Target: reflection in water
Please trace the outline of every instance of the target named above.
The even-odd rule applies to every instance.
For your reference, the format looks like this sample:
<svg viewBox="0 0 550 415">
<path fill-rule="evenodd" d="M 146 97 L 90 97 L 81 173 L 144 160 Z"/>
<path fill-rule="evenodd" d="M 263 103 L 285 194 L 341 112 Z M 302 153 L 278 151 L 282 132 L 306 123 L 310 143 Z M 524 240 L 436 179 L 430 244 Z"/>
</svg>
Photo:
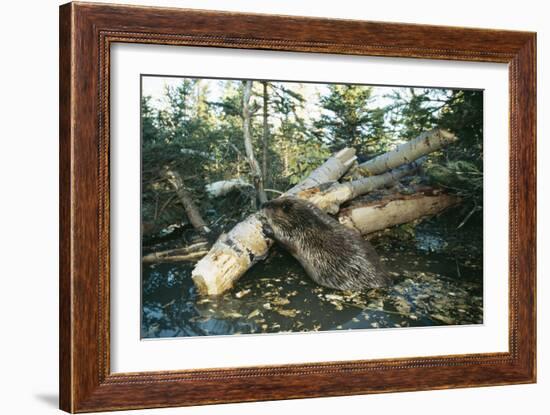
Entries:
<svg viewBox="0 0 550 415">
<path fill-rule="evenodd" d="M 143 307 L 141 334 L 143 338 L 314 331 L 470 324 L 481 324 L 483 315 L 481 259 L 459 262 L 447 252 L 439 252 L 447 243 L 435 232 L 423 233 L 420 225 L 412 247 L 406 244 L 377 244 L 378 251 L 395 280 L 394 286 L 385 290 L 369 290 L 362 292 L 341 292 L 318 286 L 309 279 L 301 267 L 291 256 L 279 249 L 274 249 L 266 260 L 256 265 L 238 282 L 233 290 L 218 298 L 200 298 L 190 277 L 192 265 L 176 264 L 159 264 L 143 267 L 142 285 Z"/>
</svg>

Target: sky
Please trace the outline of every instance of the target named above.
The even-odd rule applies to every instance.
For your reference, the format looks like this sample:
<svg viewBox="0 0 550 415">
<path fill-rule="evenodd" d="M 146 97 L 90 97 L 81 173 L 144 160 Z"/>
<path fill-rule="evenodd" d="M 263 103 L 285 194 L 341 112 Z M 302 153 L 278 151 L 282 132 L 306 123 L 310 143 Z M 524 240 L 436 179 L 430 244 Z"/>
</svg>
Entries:
<svg viewBox="0 0 550 415">
<path fill-rule="evenodd" d="M 184 77 L 147 76 L 142 76 L 142 96 L 151 96 L 152 99 L 151 104 L 161 109 L 166 103 L 164 99 L 164 92 L 167 86 L 178 86 Z M 394 87 L 383 87 L 377 86 L 373 88 L 373 99 L 371 105 L 374 107 L 380 107 L 388 104 L 391 101 L 383 96 L 398 88 Z M 301 83 L 304 89 L 303 94 L 306 99 L 306 108 L 307 102 L 311 102 L 317 93 L 323 94 L 327 91 L 326 84 L 321 84 Z M 222 91 L 220 83 L 218 79 L 203 79 L 203 82 L 209 82 L 209 88 L 208 100 L 215 101 L 221 97 Z M 291 84 L 297 84 L 300 82 L 287 82 Z"/>
</svg>

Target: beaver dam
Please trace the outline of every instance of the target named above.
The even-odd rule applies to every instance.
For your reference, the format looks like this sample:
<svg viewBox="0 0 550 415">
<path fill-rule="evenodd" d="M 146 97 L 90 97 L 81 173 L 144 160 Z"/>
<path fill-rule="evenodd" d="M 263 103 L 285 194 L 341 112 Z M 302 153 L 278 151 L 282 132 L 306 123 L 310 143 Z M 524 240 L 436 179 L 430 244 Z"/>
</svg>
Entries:
<svg viewBox="0 0 550 415">
<path fill-rule="evenodd" d="M 454 89 L 307 83 L 265 80 L 236 80 L 143 76 L 141 112 L 141 174 L 142 284 L 141 337 L 146 338 L 300 332 L 483 324 L 483 91 Z"/>
</svg>

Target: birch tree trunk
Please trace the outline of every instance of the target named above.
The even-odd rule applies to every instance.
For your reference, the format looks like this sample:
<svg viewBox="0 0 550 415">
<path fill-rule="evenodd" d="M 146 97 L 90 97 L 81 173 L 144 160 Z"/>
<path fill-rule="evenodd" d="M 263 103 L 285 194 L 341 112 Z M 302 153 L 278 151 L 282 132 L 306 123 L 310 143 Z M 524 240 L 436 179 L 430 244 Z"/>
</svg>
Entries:
<svg viewBox="0 0 550 415">
<path fill-rule="evenodd" d="M 247 159 L 250 167 L 253 180 L 259 202 L 264 203 L 268 201 L 263 187 L 263 181 L 261 169 L 255 157 L 252 142 L 250 127 L 251 121 L 251 117 L 249 105 L 250 101 L 252 86 L 252 81 L 244 81 L 243 98 L 243 129 L 244 143 Z"/>
<path fill-rule="evenodd" d="M 400 166 L 411 162 L 423 156 L 439 149 L 457 140 L 457 137 L 451 132 L 441 129 L 434 129 L 421 134 L 416 138 L 398 146 L 392 151 L 386 153 L 360 164 L 359 167 L 363 173 L 369 176 L 377 175 Z"/>
<path fill-rule="evenodd" d="M 362 234 L 367 234 L 412 221 L 437 214 L 450 207 L 460 203 L 460 199 L 456 196 L 443 193 L 439 190 L 435 189 L 426 189 L 410 195 L 393 194 L 371 202 L 358 203 L 340 211 L 338 215 L 338 221 L 348 227 L 356 230 Z"/>
<path fill-rule="evenodd" d="M 344 148 L 337 153 L 316 169 L 303 181 L 286 192 L 285 195 L 295 195 L 307 189 L 318 187 L 323 184 L 334 182 L 341 178 L 346 173 L 356 160 L 355 149 L 351 148 Z"/>
<path fill-rule="evenodd" d="M 423 160 L 423 158 L 417 161 L 404 165 L 380 175 L 365 177 L 345 183 L 336 183 L 324 191 L 318 188 L 313 188 L 307 189 L 296 194 L 296 196 L 308 200 L 324 211 L 330 214 L 335 214 L 339 211 L 342 204 L 359 196 L 380 188 L 391 186 L 398 182 L 398 180 L 413 173 L 421 164 Z"/>
<path fill-rule="evenodd" d="M 268 169 L 267 166 L 267 162 L 268 142 L 269 138 L 268 121 L 268 85 L 267 81 L 262 81 L 263 89 L 263 125 L 262 156 L 262 173 L 264 186 L 269 187 L 267 173 Z"/>
<path fill-rule="evenodd" d="M 222 234 L 205 257 L 198 262 L 192 272 L 193 281 L 201 294 L 214 296 L 219 295 L 232 288 L 235 282 L 253 265 L 266 256 L 273 242 L 264 236 L 258 212 L 250 216 L 238 224 L 226 234 Z M 303 188 L 307 188 L 322 183 L 335 181 L 345 174 L 355 160 L 355 149 L 344 149 L 328 159 L 325 163 L 315 170 L 300 184 L 289 191 L 296 192 Z"/>
</svg>

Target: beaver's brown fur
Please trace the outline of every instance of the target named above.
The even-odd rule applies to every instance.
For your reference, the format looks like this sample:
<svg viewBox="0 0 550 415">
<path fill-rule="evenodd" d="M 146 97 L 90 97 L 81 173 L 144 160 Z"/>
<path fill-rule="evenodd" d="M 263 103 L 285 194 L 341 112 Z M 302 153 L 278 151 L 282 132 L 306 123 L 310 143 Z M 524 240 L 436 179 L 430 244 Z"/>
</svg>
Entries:
<svg viewBox="0 0 550 415">
<path fill-rule="evenodd" d="M 330 288 L 342 290 L 360 290 L 366 288 L 377 288 L 387 286 L 391 280 L 380 262 L 379 258 L 373 247 L 356 232 L 344 226 L 309 202 L 292 197 L 280 197 L 264 204 L 262 211 L 265 225 L 264 230 L 267 236 L 275 240 L 292 254 L 301 264 L 309 276 L 317 283 Z"/>
</svg>

